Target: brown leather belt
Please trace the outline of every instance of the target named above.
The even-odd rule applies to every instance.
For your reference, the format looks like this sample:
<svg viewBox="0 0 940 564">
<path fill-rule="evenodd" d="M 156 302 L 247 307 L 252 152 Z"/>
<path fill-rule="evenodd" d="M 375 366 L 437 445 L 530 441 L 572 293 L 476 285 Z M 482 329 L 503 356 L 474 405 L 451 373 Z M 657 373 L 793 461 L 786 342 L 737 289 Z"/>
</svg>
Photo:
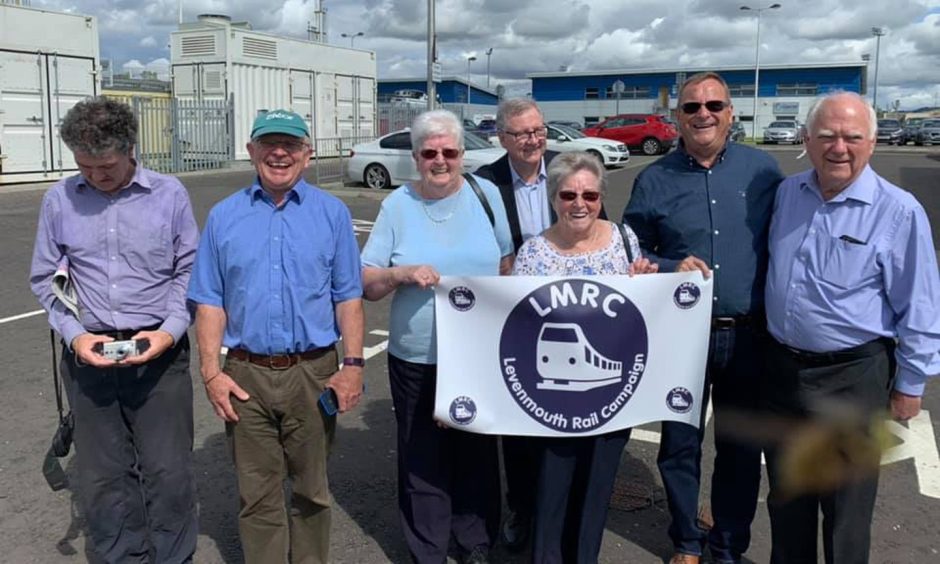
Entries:
<svg viewBox="0 0 940 564">
<path fill-rule="evenodd" d="M 300 353 L 290 353 L 271 355 L 263 355 L 252 353 L 243 349 L 229 349 L 227 353 L 227 357 L 243 361 L 249 362 L 256 365 L 277 370 L 285 370 L 294 366 L 304 360 L 314 360 L 319 358 L 331 351 L 335 348 L 332 346 L 313 349 Z"/>
</svg>

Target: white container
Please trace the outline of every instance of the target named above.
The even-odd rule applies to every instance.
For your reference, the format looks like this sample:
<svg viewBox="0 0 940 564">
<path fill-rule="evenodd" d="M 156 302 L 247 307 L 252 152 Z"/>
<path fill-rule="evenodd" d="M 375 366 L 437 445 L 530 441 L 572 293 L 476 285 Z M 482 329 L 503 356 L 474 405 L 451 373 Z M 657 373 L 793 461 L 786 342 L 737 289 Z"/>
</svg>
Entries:
<svg viewBox="0 0 940 564">
<path fill-rule="evenodd" d="M 97 73 L 99 66 L 99 49 L 97 23 L 95 17 L 54 12 L 0 3 L 0 184 L 54 180 L 72 174 L 77 170 L 71 153 L 58 136 L 58 128 L 62 118 L 75 103 L 98 92 Z"/>
<path fill-rule="evenodd" d="M 246 159 L 251 124 L 259 112 L 283 108 L 290 109 L 304 116 L 315 140 L 342 137 L 372 137 L 375 130 L 375 106 L 376 62 L 374 52 L 329 45 L 253 31 L 247 23 L 234 23 L 226 16 L 200 16 L 198 22 L 182 24 L 179 30 L 171 33 L 171 62 L 174 97 L 197 100 L 234 98 L 235 158 Z"/>
</svg>

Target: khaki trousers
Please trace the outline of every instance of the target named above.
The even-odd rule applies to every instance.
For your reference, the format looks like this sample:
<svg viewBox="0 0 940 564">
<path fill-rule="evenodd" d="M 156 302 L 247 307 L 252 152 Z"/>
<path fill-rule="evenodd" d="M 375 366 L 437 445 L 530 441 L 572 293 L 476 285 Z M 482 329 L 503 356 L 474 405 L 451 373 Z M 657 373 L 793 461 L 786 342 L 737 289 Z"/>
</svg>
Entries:
<svg viewBox="0 0 940 564">
<path fill-rule="evenodd" d="M 233 404 L 240 421 L 225 425 L 231 442 L 240 498 L 239 529 L 246 564 L 275 564 L 287 561 L 289 551 L 291 563 L 327 563 L 329 555 L 329 537 L 331 517 L 331 496 L 328 489 L 327 461 L 335 431 L 335 417 L 326 417 L 319 408 L 318 399 L 329 379 L 337 371 L 338 359 L 335 349 L 326 349 L 323 355 L 313 360 L 306 360 L 284 371 L 227 358 L 224 369 L 251 397 L 244 403 L 233 398 Z M 289 478 L 291 496 L 289 504 L 285 503 L 284 478 Z"/>
</svg>

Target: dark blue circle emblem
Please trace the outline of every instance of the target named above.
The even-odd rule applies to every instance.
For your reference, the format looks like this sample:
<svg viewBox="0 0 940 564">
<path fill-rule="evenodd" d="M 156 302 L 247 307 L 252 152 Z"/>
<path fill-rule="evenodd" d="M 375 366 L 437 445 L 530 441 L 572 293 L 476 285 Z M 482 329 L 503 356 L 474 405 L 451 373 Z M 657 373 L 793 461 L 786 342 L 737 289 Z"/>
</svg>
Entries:
<svg viewBox="0 0 940 564">
<path fill-rule="evenodd" d="M 463 286 L 459 286 L 451 289 L 448 295 L 449 301 L 454 308 L 459 311 L 469 311 L 475 304 L 475 296 L 469 288 Z"/>
<path fill-rule="evenodd" d="M 674 302 L 680 309 L 689 309 L 693 307 L 698 303 L 701 296 L 701 290 L 695 283 L 689 282 L 684 282 L 678 286 L 674 293 Z"/>
<path fill-rule="evenodd" d="M 667 394 L 666 403 L 668 408 L 673 411 L 679 413 L 688 413 L 692 408 L 694 403 L 692 393 L 684 387 L 675 387 Z"/>
<path fill-rule="evenodd" d="M 500 339 L 500 369 L 509 393 L 524 412 L 540 424 L 557 431 L 575 434 L 591 431 L 604 425 L 625 407 L 637 390 L 647 363 L 648 335 L 642 314 L 628 298 L 611 287 L 590 280 L 568 279 L 543 285 L 524 297 L 511 311 L 503 327 Z"/>
<path fill-rule="evenodd" d="M 474 420 L 477 413 L 477 408 L 474 401 L 468 397 L 464 396 L 459 396 L 451 402 L 449 410 L 450 417 L 453 422 L 460 425 L 468 425 Z"/>
</svg>

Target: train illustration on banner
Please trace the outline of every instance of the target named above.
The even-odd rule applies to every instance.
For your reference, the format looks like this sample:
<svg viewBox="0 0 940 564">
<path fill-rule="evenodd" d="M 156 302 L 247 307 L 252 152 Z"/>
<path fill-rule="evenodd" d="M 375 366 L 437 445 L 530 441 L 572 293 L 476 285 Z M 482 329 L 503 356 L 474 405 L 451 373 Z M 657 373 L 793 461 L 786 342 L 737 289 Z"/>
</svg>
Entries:
<svg viewBox="0 0 940 564">
<path fill-rule="evenodd" d="M 573 391 L 585 391 L 600 387 L 618 383 L 622 380 L 623 363 L 608 358 L 598 352 L 587 339 L 581 327 L 575 323 L 559 323 L 547 322 L 542 325 L 537 344 L 537 371 L 542 380 L 537 385 L 537 389 Z"/>
</svg>

